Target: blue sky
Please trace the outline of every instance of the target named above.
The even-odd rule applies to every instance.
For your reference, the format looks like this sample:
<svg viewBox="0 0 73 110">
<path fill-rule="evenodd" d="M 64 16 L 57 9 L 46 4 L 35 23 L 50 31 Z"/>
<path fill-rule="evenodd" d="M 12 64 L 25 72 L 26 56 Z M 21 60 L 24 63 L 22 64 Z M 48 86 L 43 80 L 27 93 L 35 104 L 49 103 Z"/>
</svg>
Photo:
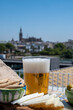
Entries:
<svg viewBox="0 0 73 110">
<path fill-rule="evenodd" d="M 19 31 L 21 26 L 22 27 L 23 33 L 23 37 L 25 38 L 29 36 L 34 36 L 38 38 L 40 37 L 45 41 L 54 41 L 52 42 L 58 41 L 62 41 L 60 42 L 67 41 L 69 39 L 73 39 L 73 0 L 0 0 L 0 40 L 11 40 L 13 37 L 16 40 L 18 40 L 19 36 Z"/>
</svg>

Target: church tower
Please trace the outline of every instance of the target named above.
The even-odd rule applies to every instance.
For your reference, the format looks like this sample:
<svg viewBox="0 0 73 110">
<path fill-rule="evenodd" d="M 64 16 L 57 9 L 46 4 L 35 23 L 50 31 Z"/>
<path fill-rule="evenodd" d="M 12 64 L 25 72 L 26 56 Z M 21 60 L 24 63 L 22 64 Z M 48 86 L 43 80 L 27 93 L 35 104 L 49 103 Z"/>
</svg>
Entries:
<svg viewBox="0 0 73 110">
<path fill-rule="evenodd" d="M 23 39 L 22 28 L 20 28 L 19 37 L 19 41 L 22 41 Z"/>
</svg>

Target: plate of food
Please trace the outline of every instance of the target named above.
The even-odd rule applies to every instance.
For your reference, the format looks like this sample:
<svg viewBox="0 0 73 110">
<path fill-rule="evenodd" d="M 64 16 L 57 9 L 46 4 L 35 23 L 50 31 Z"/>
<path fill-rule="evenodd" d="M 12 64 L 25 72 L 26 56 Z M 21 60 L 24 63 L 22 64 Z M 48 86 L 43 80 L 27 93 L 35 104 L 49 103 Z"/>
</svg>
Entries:
<svg viewBox="0 0 73 110">
<path fill-rule="evenodd" d="M 26 106 L 34 110 L 72 110 L 73 108 L 63 100 L 63 101 L 60 100 L 60 96 L 59 98 L 56 94 L 49 95 L 49 94 L 44 95 L 44 93 L 35 93 L 33 94 L 27 95 L 15 101 L 11 102 L 13 105 L 18 104 L 22 107 L 20 108 L 25 107 L 26 107 Z"/>
<path fill-rule="evenodd" d="M 24 83 L 24 80 L 18 76 L 16 72 L 14 71 L 1 60 L 0 61 L 0 102 L 7 103 L 13 101 L 22 97 L 26 94 L 26 87 Z"/>
</svg>

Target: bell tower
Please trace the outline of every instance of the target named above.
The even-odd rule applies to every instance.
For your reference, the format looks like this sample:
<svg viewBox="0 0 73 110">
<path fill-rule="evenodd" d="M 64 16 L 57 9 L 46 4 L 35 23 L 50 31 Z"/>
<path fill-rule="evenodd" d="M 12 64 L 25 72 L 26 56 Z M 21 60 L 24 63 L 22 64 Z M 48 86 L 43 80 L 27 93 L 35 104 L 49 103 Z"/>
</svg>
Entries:
<svg viewBox="0 0 73 110">
<path fill-rule="evenodd" d="M 23 39 L 22 28 L 20 28 L 19 37 L 19 41 L 22 41 Z"/>
</svg>

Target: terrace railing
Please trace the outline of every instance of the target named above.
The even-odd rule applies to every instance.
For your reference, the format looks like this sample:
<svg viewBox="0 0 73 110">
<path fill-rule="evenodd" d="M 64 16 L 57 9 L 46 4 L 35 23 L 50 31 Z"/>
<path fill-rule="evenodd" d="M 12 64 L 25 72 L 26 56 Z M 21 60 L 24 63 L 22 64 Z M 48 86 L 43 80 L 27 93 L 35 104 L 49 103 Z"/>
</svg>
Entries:
<svg viewBox="0 0 73 110">
<path fill-rule="evenodd" d="M 56 91 L 60 91 L 64 92 L 66 87 L 67 87 L 68 84 L 73 84 L 73 74 L 71 73 L 59 73 L 61 72 L 57 73 L 51 71 L 49 74 L 49 90 L 50 88 L 53 92 L 55 90 Z M 23 70 L 15 70 L 16 73 L 17 71 L 17 73 L 20 77 L 24 78 Z"/>
</svg>

